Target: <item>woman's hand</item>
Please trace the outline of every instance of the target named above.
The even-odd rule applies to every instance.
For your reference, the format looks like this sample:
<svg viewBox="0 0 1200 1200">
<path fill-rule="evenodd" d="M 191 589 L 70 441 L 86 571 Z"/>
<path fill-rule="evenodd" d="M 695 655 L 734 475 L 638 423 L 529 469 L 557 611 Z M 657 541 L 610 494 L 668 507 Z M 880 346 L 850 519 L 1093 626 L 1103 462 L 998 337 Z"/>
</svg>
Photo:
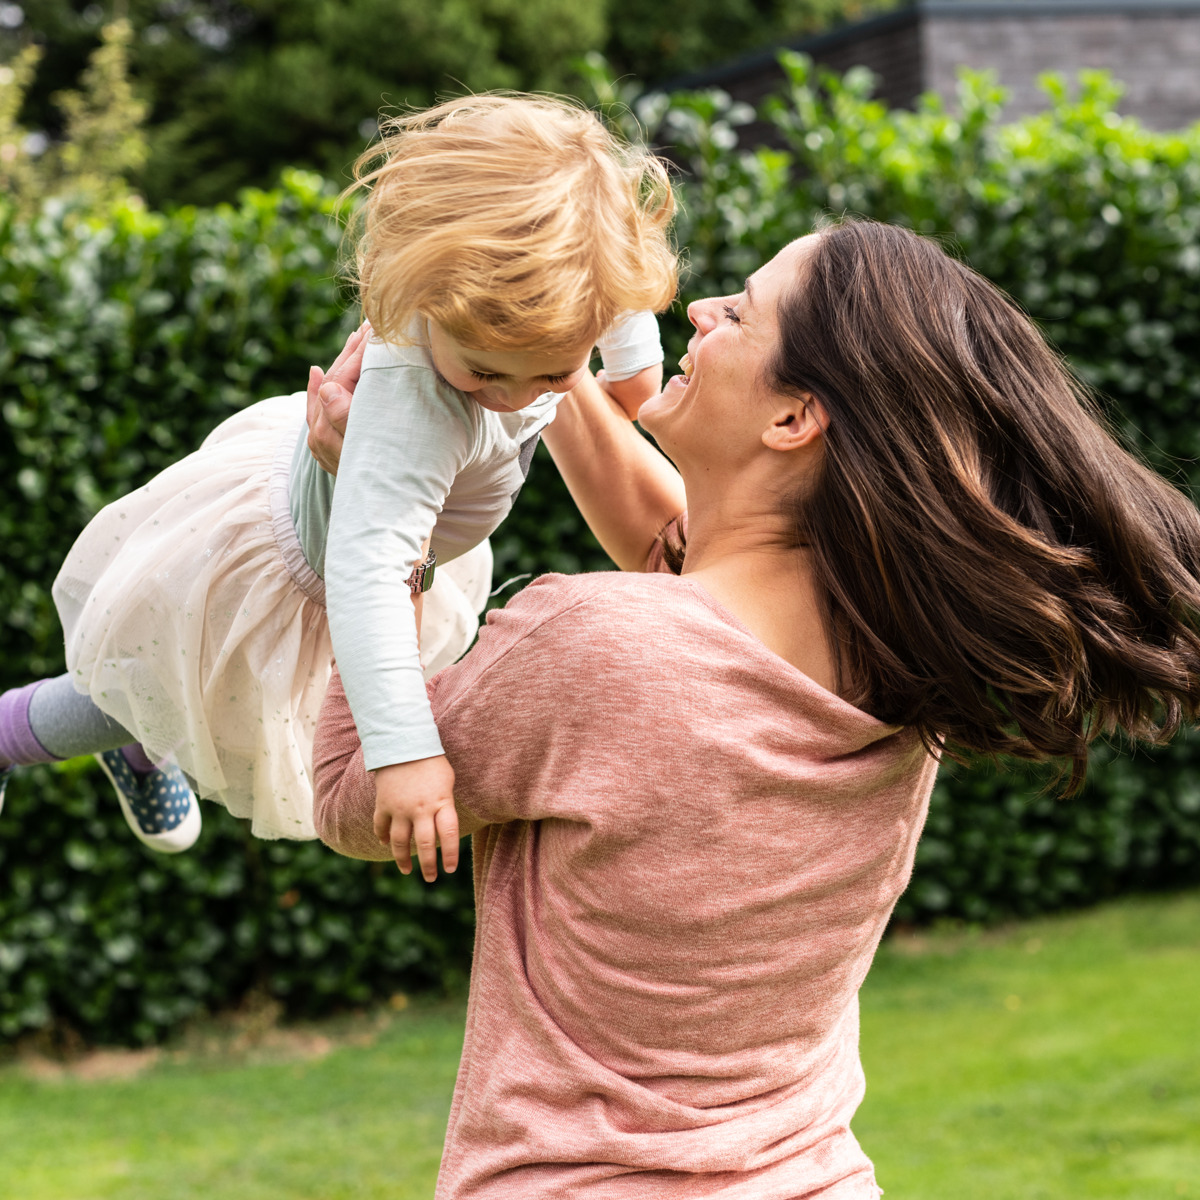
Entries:
<svg viewBox="0 0 1200 1200">
<path fill-rule="evenodd" d="M 318 464 L 328 473 L 336 475 L 350 406 L 361 370 L 363 354 L 371 332 L 370 324 L 364 322 L 350 337 L 327 373 L 315 365 L 310 368 L 307 391 L 308 446 Z"/>
</svg>

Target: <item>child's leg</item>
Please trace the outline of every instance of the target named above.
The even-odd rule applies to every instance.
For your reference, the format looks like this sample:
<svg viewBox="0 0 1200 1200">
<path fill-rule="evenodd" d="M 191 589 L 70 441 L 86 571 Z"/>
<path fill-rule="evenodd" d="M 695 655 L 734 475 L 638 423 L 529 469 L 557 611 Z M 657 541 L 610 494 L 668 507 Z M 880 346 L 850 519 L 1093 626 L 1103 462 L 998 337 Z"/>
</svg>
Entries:
<svg viewBox="0 0 1200 1200">
<path fill-rule="evenodd" d="M 47 752 L 57 760 L 119 748 L 135 742 L 135 737 L 96 706 L 90 697 L 76 691 L 69 676 L 63 675 L 33 685 L 28 704 L 28 721 L 30 730 Z"/>
<path fill-rule="evenodd" d="M 12 766 L 57 761 L 85 754 L 95 754 L 116 791 L 127 823 L 138 838 L 153 849 L 173 853 L 188 848 L 198 836 L 201 824 L 197 801 L 177 767 L 168 764 L 160 767 L 149 759 L 130 733 L 96 706 L 91 698 L 76 691 L 68 674 L 15 689 L 0 695 L 0 771 Z"/>
<path fill-rule="evenodd" d="M 136 745 L 131 734 L 99 709 L 90 698 L 77 692 L 67 675 L 41 680 L 0 694 L 0 768 L 58 761 L 79 755 L 126 747 L 136 751 L 146 764 L 143 772 L 154 767 Z"/>
</svg>

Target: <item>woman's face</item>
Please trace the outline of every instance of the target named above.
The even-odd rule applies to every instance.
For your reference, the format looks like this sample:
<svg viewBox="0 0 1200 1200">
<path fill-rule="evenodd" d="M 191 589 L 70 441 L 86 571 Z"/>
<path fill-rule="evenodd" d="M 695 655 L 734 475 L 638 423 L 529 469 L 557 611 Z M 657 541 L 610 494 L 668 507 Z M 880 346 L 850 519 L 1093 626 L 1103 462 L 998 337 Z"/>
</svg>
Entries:
<svg viewBox="0 0 1200 1200">
<path fill-rule="evenodd" d="M 682 364 L 685 373 L 673 376 L 660 394 L 643 403 L 637 419 L 681 469 L 684 459 L 703 465 L 729 459 L 741 447 L 758 452 L 762 445 L 764 402 L 773 399 L 765 381 L 766 370 L 775 353 L 779 335 L 777 314 L 781 297 L 796 283 L 803 261 L 812 251 L 817 234 L 792 242 L 746 280 L 746 288 L 738 294 L 695 301 L 688 306 L 688 316 L 695 329 Z"/>
</svg>

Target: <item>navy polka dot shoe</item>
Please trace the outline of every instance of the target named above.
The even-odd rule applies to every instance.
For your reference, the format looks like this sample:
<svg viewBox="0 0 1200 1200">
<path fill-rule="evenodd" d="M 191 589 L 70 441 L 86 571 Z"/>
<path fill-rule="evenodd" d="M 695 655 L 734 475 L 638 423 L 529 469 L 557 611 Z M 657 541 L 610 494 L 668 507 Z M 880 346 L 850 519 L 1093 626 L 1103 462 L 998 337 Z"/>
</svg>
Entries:
<svg viewBox="0 0 1200 1200">
<path fill-rule="evenodd" d="M 172 762 L 143 775 L 135 772 L 118 748 L 95 756 L 116 791 L 125 820 L 137 838 L 148 847 L 160 853 L 175 854 L 189 849 L 198 838 L 202 824 L 198 802 L 181 770 Z"/>
</svg>

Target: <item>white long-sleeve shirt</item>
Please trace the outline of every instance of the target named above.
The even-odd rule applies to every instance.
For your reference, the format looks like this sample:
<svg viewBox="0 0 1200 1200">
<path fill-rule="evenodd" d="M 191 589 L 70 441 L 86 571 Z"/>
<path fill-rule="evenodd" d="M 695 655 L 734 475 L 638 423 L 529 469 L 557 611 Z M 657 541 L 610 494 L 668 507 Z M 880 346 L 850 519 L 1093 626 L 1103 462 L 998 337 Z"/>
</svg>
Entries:
<svg viewBox="0 0 1200 1200">
<path fill-rule="evenodd" d="M 302 430 L 292 460 L 289 498 L 292 515 L 306 560 L 324 580 L 333 647 L 364 750 L 367 769 L 439 755 L 443 750 L 428 702 L 420 664 L 414 611 L 407 582 L 427 536 L 441 563 L 456 558 L 489 536 L 508 513 L 526 477 L 540 432 L 552 420 L 560 395 L 548 392 L 523 410 L 506 414 L 486 410 L 442 379 L 424 345 L 396 346 L 372 340 L 367 347 L 350 414 L 336 484 L 312 459 Z M 634 314 L 622 321 L 599 343 L 609 377 L 621 380 L 663 360 L 653 314 Z"/>
</svg>

